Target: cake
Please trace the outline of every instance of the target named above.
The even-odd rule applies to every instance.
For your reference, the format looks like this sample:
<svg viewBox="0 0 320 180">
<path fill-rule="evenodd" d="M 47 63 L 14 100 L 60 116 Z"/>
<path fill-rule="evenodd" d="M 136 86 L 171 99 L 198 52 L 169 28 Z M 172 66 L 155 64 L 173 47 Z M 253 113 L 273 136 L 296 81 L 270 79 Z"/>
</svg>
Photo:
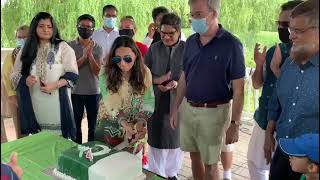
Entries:
<svg viewBox="0 0 320 180">
<path fill-rule="evenodd" d="M 62 179 L 72 180 L 76 179 L 77 180 L 135 180 L 143 177 L 142 168 L 142 164 L 141 160 L 138 156 L 124 151 L 120 151 L 112 149 L 105 144 L 100 142 L 95 141 L 73 147 L 61 153 L 58 160 L 58 167 L 54 171 L 54 175 Z"/>
</svg>

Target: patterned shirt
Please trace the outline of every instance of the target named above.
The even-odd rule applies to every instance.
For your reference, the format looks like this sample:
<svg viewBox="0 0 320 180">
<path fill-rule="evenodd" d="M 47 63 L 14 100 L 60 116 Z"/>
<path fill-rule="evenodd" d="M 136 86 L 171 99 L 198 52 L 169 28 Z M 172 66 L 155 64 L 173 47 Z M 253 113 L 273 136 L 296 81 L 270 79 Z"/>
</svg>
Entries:
<svg viewBox="0 0 320 180">
<path fill-rule="evenodd" d="M 277 139 L 282 138 L 294 138 L 306 133 L 319 133 L 319 61 L 319 53 L 316 53 L 306 64 L 302 65 L 297 64 L 288 57 L 281 68 L 281 74 L 276 84 L 276 88 L 268 107 L 268 120 L 275 120 L 277 124 L 276 125 Z"/>
<path fill-rule="evenodd" d="M 148 123 L 146 122 L 150 117 L 154 110 L 154 98 L 152 86 L 152 76 L 150 70 L 145 66 L 146 70 L 145 79 L 144 83 L 146 87 L 145 91 L 142 93 L 133 93 L 132 87 L 128 81 L 124 80 L 116 93 L 114 93 L 108 89 L 106 84 L 107 78 L 107 74 L 102 71 L 99 77 L 99 81 L 101 92 L 102 98 L 100 101 L 96 131 L 95 135 L 95 139 L 101 141 L 106 141 L 107 144 L 114 146 L 123 141 L 125 137 L 125 129 L 120 125 L 122 121 L 126 121 L 133 129 L 138 130 L 137 125 L 143 123 Z M 134 148 L 135 147 L 146 142 L 146 137 L 133 144 Z"/>
<path fill-rule="evenodd" d="M 257 123 L 262 129 L 266 129 L 268 121 L 267 117 L 268 109 L 268 104 L 273 92 L 275 84 L 277 80 L 276 76 L 273 73 L 270 67 L 271 61 L 275 50 L 275 46 L 272 46 L 267 52 L 266 56 L 266 60 L 264 74 L 264 80 L 261 97 L 259 99 L 259 106 L 257 110 L 256 110 L 254 114 L 254 118 Z M 291 47 L 291 42 L 290 44 L 280 43 L 279 46 L 281 51 L 282 59 L 282 64 L 289 55 L 289 51 Z"/>
</svg>

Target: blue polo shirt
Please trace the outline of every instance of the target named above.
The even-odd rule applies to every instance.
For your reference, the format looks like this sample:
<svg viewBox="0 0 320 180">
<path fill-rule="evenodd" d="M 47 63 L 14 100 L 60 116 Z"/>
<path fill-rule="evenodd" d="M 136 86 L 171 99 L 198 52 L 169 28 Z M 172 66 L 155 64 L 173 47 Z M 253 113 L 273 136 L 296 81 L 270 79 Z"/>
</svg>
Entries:
<svg viewBox="0 0 320 180">
<path fill-rule="evenodd" d="M 215 37 L 207 44 L 203 46 L 200 41 L 200 35 L 197 33 L 193 35 L 187 40 L 183 60 L 183 67 L 186 79 L 186 98 L 191 101 L 199 103 L 203 103 L 215 101 L 231 100 L 233 95 L 232 89 L 231 80 L 239 79 L 245 77 L 245 65 L 244 60 L 243 47 L 239 39 L 226 30 L 219 24 L 219 29 Z"/>
</svg>

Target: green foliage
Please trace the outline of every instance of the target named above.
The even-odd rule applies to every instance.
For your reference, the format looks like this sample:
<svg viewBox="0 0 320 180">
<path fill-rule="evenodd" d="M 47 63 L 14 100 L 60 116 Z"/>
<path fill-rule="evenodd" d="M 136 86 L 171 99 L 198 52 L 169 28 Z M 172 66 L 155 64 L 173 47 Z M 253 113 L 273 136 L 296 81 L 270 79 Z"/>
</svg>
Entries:
<svg viewBox="0 0 320 180">
<path fill-rule="evenodd" d="M 253 33 L 252 33 L 245 37 L 242 35 L 243 36 L 239 36 L 239 38 L 244 45 L 244 51 L 246 63 L 247 68 L 248 67 L 255 67 L 255 64 L 253 59 L 254 49 L 255 43 L 258 43 L 268 47 L 269 48 L 275 44 L 275 43 L 279 42 L 278 38 L 278 34 L 277 32 L 263 31 L 259 31 L 261 32 Z"/>
<path fill-rule="evenodd" d="M 142 40 L 147 31 L 148 24 L 152 21 L 151 12 L 153 8 L 160 5 L 165 6 L 178 14 L 182 19 L 184 30 L 190 27 L 188 22 L 190 10 L 188 4 L 188 0 L 8 0 L 6 4 L 1 7 L 1 47 L 15 47 L 15 29 L 22 24 L 29 24 L 36 13 L 40 11 L 46 11 L 52 14 L 56 20 L 61 34 L 64 39 L 69 40 L 74 39 L 77 35 L 75 27 L 77 17 L 82 14 L 88 13 L 94 16 L 97 22 L 97 28 L 101 27 L 102 17 L 102 9 L 105 4 L 114 4 L 119 10 L 118 21 L 123 16 L 128 15 L 132 15 L 136 20 L 139 30 L 137 34 L 137 39 Z M 220 21 L 226 29 L 238 35 L 242 42 L 246 45 L 249 43 L 245 42 L 260 31 L 275 31 L 274 21 L 277 17 L 280 4 L 288 0 L 222 0 Z M 189 35 L 191 31 L 189 30 L 185 33 Z"/>
<path fill-rule="evenodd" d="M 189 26 L 187 16 L 189 8 L 185 0 L 172 1 L 148 0 L 119 0 L 115 1 L 111 0 L 8 0 L 6 5 L 1 8 L 1 47 L 15 47 L 15 29 L 19 26 L 23 24 L 29 25 L 33 17 L 40 11 L 46 11 L 53 15 L 58 25 L 62 38 L 66 40 L 73 40 L 77 35 L 75 26 L 77 17 L 85 13 L 93 15 L 96 20 L 96 27 L 98 28 L 102 26 L 102 8 L 108 4 L 113 4 L 119 9 L 118 20 L 118 24 L 121 17 L 127 15 L 132 15 L 135 19 L 138 27 L 137 38 L 138 40 L 142 40 L 147 31 L 148 24 L 152 22 L 151 10 L 158 5 L 163 5 L 177 13 L 181 17 L 183 17 L 183 23 L 184 27 Z"/>
<path fill-rule="evenodd" d="M 148 26 L 152 21 L 151 12 L 153 8 L 161 5 L 166 7 L 177 13 L 182 19 L 183 31 L 187 37 L 191 34 L 191 30 L 189 22 L 189 14 L 190 10 L 188 4 L 188 0 L 7 0 L 7 3 L 1 7 L 1 47 L 15 47 L 15 29 L 19 26 L 25 24 L 29 25 L 32 19 L 38 12 L 43 11 L 51 13 L 57 22 L 62 38 L 68 41 L 77 38 L 76 25 L 76 21 L 79 16 L 86 13 L 93 15 L 96 20 L 96 29 L 102 26 L 102 7 L 108 4 L 113 4 L 119 9 L 118 20 L 118 24 L 121 17 L 126 15 L 130 15 L 134 17 L 136 21 L 138 29 L 136 36 L 137 40 L 142 41 L 147 31 Z M 219 22 L 228 30 L 236 35 L 240 39 L 244 46 L 246 65 L 248 67 L 255 67 L 253 59 L 253 50 L 256 42 L 260 43 L 269 47 L 279 41 L 276 31 L 275 20 L 277 19 L 280 5 L 288 0 L 222 0 Z M 249 97 L 246 92 L 244 111 L 253 112 L 254 108 L 253 103 L 253 96 Z"/>
</svg>

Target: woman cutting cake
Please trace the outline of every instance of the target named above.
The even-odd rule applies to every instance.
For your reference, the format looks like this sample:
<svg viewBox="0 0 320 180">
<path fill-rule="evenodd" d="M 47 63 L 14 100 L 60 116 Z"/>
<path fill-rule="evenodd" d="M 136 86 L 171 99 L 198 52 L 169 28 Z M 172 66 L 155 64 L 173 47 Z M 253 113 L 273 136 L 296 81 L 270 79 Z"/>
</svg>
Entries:
<svg viewBox="0 0 320 180">
<path fill-rule="evenodd" d="M 143 64 L 140 51 L 133 40 L 128 36 L 120 36 L 115 41 L 111 49 L 110 54 L 105 67 L 101 73 L 99 79 L 102 97 L 102 101 L 100 104 L 98 118 L 98 123 L 95 136 L 97 140 L 102 140 L 111 146 L 115 146 L 126 140 L 130 144 L 127 150 L 134 153 L 139 152 L 146 141 L 146 124 L 154 109 L 154 99 L 152 85 L 152 78 L 150 70 Z"/>
</svg>

